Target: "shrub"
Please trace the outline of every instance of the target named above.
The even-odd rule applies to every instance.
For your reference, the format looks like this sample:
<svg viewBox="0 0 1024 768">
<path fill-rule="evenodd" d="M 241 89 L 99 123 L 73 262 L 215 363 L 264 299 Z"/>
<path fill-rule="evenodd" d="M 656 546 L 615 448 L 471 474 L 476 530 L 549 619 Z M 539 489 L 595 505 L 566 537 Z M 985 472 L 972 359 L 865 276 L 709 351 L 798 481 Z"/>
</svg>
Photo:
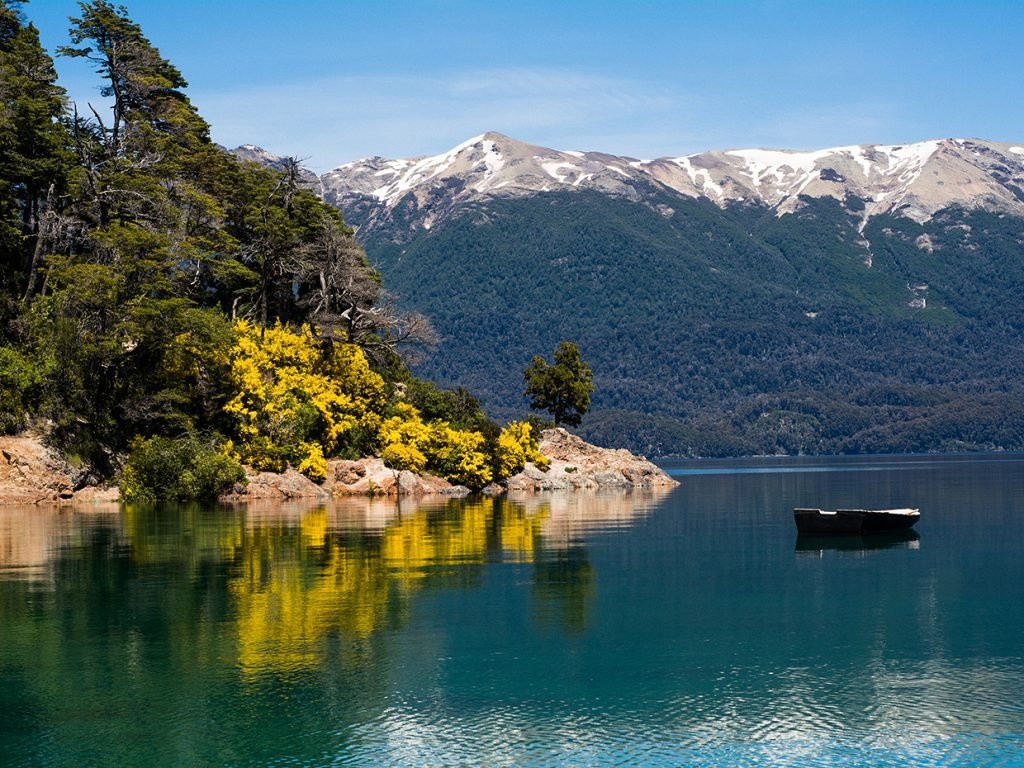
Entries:
<svg viewBox="0 0 1024 768">
<path fill-rule="evenodd" d="M 490 482 L 493 477 L 488 455 L 482 450 L 487 442 L 482 432 L 454 429 L 446 421 L 424 422 L 418 409 L 407 403 L 399 403 L 395 408 L 395 414 L 383 422 L 379 434 L 379 441 L 382 447 L 380 456 L 388 466 L 397 469 L 406 469 L 416 472 L 427 470 L 449 481 L 479 489 Z"/>
<path fill-rule="evenodd" d="M 549 465 L 548 459 L 539 450 L 531 423 L 513 421 L 508 424 L 497 437 L 495 448 L 495 469 L 498 479 L 505 479 L 521 471 L 527 462 L 531 462 L 545 471 Z"/>
<path fill-rule="evenodd" d="M 218 449 L 216 441 L 204 441 L 194 435 L 177 439 L 155 437 L 147 439 L 139 437 L 132 441 L 128 459 L 122 471 L 121 494 L 126 501 L 146 502 L 158 500 L 212 500 L 245 478 L 244 470 L 236 460 Z"/>
<path fill-rule="evenodd" d="M 304 443 L 301 447 L 302 451 L 306 454 L 305 458 L 299 463 L 297 470 L 311 480 L 318 483 L 322 483 L 326 480 L 328 471 L 328 465 L 321 447 L 318 443 Z"/>
<path fill-rule="evenodd" d="M 320 345 L 307 325 L 293 331 L 279 324 L 263 329 L 240 321 L 236 325 L 237 342 L 229 354 L 229 377 L 235 394 L 223 409 L 232 418 L 239 438 L 234 447 L 240 460 L 258 469 L 280 471 L 288 464 L 312 461 L 309 445 L 317 444 L 321 457 L 339 452 L 360 453 L 367 447 L 353 442 L 374 434 L 380 426 L 379 414 L 385 403 L 384 380 L 372 370 L 360 348 L 348 344 Z"/>
<path fill-rule="evenodd" d="M 482 451 L 486 441 L 484 436 L 478 432 L 453 429 L 443 422 L 431 425 L 431 438 L 428 451 L 428 469 L 448 481 L 476 489 L 481 488 L 489 483 L 493 477 L 488 455 Z"/>
<path fill-rule="evenodd" d="M 43 376 L 31 359 L 13 348 L 0 346 L 0 434 L 17 432 L 26 426 L 27 418 L 34 411 Z"/>
</svg>

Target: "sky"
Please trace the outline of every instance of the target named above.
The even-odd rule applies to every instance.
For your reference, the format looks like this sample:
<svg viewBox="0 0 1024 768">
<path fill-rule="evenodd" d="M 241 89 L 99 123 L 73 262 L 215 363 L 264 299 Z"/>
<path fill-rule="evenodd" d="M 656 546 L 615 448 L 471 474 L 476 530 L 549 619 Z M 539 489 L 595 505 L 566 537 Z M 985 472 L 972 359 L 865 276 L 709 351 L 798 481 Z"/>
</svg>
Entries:
<svg viewBox="0 0 1024 768">
<path fill-rule="evenodd" d="M 1024 45 L 1024 1 L 949 2 L 811 0 L 623 1 L 619 2 L 414 0 L 124 0 L 130 16 L 189 82 L 188 95 L 212 127 L 213 139 L 229 147 L 249 143 L 301 159 L 319 173 L 365 156 L 407 157 L 439 153 L 489 129 L 539 145 L 566 150 L 596 150 L 644 159 L 719 149 L 759 147 L 809 150 L 858 143 L 898 144 L 948 136 L 1024 142 Z M 32 0 L 23 9 L 50 51 L 67 43 L 67 18 L 79 10 L 73 0 Z M 97 77 L 82 60 L 58 59 L 60 81 L 75 102 L 101 107 Z"/>
</svg>

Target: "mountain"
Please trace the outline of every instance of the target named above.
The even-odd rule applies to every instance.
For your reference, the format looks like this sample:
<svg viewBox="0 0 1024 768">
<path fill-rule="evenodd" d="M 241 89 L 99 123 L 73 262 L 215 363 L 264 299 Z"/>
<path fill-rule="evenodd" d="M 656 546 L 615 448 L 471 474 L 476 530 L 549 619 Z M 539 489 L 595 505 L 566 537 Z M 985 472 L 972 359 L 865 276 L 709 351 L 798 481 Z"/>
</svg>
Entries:
<svg viewBox="0 0 1024 768">
<path fill-rule="evenodd" d="M 861 145 L 807 152 L 755 149 L 720 151 L 646 161 L 595 152 L 558 151 L 517 141 L 497 133 L 485 133 L 436 156 L 397 160 L 374 157 L 345 164 L 323 175 L 324 199 L 344 210 L 354 210 L 368 228 L 387 227 L 399 210 L 416 226 L 430 228 L 467 202 L 489 198 L 509 198 L 560 190 L 592 190 L 636 201 L 657 190 L 708 200 L 721 208 L 742 203 L 767 206 L 780 215 L 798 209 L 803 197 L 860 200 L 862 223 L 878 214 L 895 213 L 923 222 L 950 205 L 1004 211 L 1024 216 L 1024 147 L 982 140 L 944 139 L 905 145 Z"/>
<path fill-rule="evenodd" d="M 980 140 L 946 139 L 899 146 L 864 145 L 811 152 L 735 150 L 645 161 L 592 152 L 564 152 L 537 147 L 488 132 L 437 156 L 404 160 L 366 159 L 341 166 L 322 177 L 324 199 L 341 208 L 399 301 L 430 316 L 445 339 L 418 370 L 442 384 L 465 384 L 482 397 L 493 416 L 512 417 L 524 413 L 521 372 L 533 354 L 548 354 L 561 339 L 573 339 L 594 368 L 597 391 L 581 430 L 588 438 L 653 454 L 715 455 L 1024 448 L 1024 146 Z"/>
</svg>

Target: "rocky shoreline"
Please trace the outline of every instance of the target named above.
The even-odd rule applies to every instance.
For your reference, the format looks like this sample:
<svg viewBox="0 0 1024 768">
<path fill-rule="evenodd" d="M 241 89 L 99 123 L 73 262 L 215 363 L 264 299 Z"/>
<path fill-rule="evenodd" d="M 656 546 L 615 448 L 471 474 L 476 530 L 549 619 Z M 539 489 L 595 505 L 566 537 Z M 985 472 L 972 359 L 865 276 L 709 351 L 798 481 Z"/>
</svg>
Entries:
<svg viewBox="0 0 1024 768">
<path fill-rule="evenodd" d="M 542 431 L 539 449 L 551 461 L 547 471 L 529 463 L 519 474 L 483 489 L 484 494 L 527 493 L 615 488 L 670 488 L 679 484 L 650 461 L 622 449 L 605 449 L 594 446 L 560 428 Z M 247 484 L 240 484 L 219 499 L 226 503 L 302 499 L 326 499 L 348 496 L 440 496 L 457 497 L 469 495 L 471 490 L 428 474 L 419 474 L 387 467 L 380 458 L 365 458 L 357 460 L 334 459 L 328 462 L 328 477 L 322 485 L 315 483 L 291 468 L 281 473 L 249 471 Z M 40 435 L 28 433 L 16 436 L 0 437 L 0 504 L 95 504 L 119 501 L 118 487 L 76 486 L 77 473 L 67 460 L 45 444 Z"/>
</svg>

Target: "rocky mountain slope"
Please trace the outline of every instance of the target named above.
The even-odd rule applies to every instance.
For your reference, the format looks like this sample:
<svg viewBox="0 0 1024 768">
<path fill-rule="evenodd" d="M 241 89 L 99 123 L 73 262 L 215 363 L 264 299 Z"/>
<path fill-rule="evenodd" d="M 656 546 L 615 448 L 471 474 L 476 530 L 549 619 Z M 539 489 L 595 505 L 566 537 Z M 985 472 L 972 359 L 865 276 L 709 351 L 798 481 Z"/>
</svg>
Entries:
<svg viewBox="0 0 1024 768">
<path fill-rule="evenodd" d="M 798 209 L 802 197 L 856 200 L 862 224 L 873 215 L 896 213 L 922 222 L 951 205 L 1024 214 L 1024 146 L 980 140 L 942 139 L 903 145 L 858 145 L 807 152 L 757 149 L 718 151 L 646 161 L 595 152 L 560 151 L 528 144 L 491 132 L 473 138 L 440 155 L 407 159 L 366 158 L 339 166 L 322 177 L 324 199 L 353 214 L 360 224 L 372 230 L 395 222 L 397 212 L 414 227 L 430 228 L 468 202 L 494 197 L 517 197 L 557 190 L 592 190 L 637 201 L 657 190 L 707 200 L 720 207 L 745 203 L 767 206 L 780 215 Z"/>
<path fill-rule="evenodd" d="M 277 155 L 263 148 L 250 144 L 244 144 L 229 151 L 240 159 L 259 164 L 278 171 L 285 171 L 291 163 L 295 163 L 300 181 L 300 185 L 314 191 L 318 196 L 323 197 L 324 191 L 320 177 L 315 173 L 302 165 L 298 159 Z"/>
</svg>

